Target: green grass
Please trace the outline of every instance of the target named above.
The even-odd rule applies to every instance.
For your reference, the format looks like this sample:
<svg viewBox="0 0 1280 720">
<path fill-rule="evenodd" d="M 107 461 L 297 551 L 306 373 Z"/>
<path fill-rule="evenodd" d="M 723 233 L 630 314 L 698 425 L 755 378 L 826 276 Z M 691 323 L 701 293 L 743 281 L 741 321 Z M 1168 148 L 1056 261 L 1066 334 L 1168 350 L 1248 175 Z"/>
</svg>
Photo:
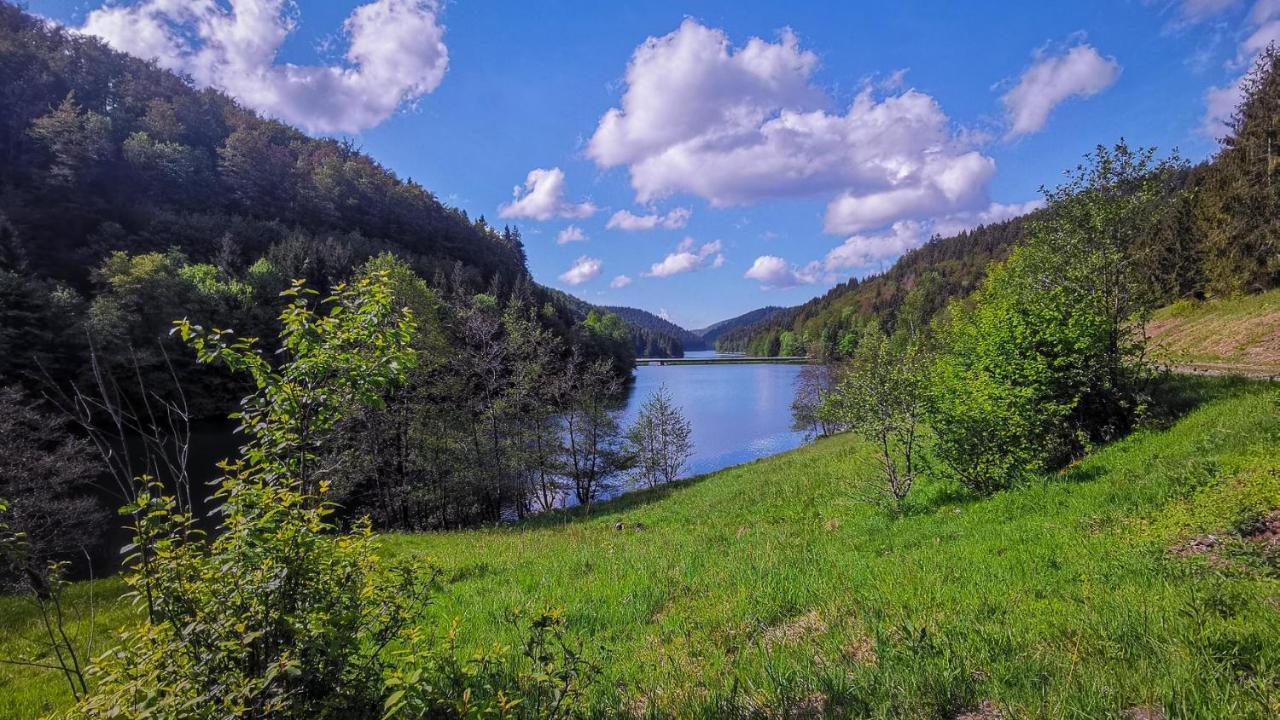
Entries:
<svg viewBox="0 0 1280 720">
<path fill-rule="evenodd" d="M 1153 336 L 1152 350 L 1157 357 L 1177 365 L 1204 366 L 1210 369 L 1221 367 L 1235 367 L 1245 370 L 1280 373 L 1280 289 L 1264 293 L 1203 301 L 1183 300 L 1155 312 L 1149 330 Z"/>
<path fill-rule="evenodd" d="M 16 661 L 50 662 L 43 639 L 43 627 L 36 605 L 24 598 L 0 595 L 0 659 L 8 662 L 0 662 L 0 718 L 7 720 L 31 720 L 67 706 L 73 700 L 66 681 L 61 673 L 10 663 Z M 125 589 L 124 583 L 117 578 L 72 584 L 66 593 L 70 633 L 77 645 L 95 655 L 109 648 L 117 630 L 136 617 L 127 601 L 121 595 Z"/>
<path fill-rule="evenodd" d="M 464 647 L 514 642 L 517 634 L 508 618 L 513 609 L 558 606 L 604 675 L 593 691 L 600 710 L 655 715 L 792 717 L 812 708 L 847 717 L 947 718 L 991 700 L 1012 717 L 1119 718 L 1133 708 L 1162 707 L 1170 718 L 1275 717 L 1280 711 L 1280 585 L 1275 566 L 1245 542 L 1233 544 L 1228 563 L 1172 556 L 1167 549 L 1192 535 L 1230 532 L 1244 515 L 1280 506 L 1280 422 L 1274 390 L 1261 384 L 1200 380 L 1182 384 L 1209 398 L 1166 430 L 1141 431 L 1054 476 L 985 500 L 966 500 L 943 482 L 924 482 L 905 518 L 892 519 L 853 498 L 874 467 L 865 449 L 847 436 L 600 507 L 588 519 L 563 514 L 504 529 L 384 537 L 388 555 L 433 557 L 449 581 L 426 620 L 441 629 L 458 618 Z M 59 679 L 27 669 L 0 668 L 0 716 L 25 718 L 66 700 Z M 0 602 L 0 657 L 34 621 L 13 600 Z M 98 615 L 102 627 L 123 620 L 122 609 Z"/>
</svg>

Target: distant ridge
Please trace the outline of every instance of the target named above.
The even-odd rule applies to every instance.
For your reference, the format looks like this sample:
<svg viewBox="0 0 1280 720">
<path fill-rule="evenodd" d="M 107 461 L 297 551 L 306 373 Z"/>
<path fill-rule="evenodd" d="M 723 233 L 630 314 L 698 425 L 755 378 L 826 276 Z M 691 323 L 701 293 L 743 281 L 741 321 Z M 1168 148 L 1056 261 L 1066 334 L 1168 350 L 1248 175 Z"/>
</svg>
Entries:
<svg viewBox="0 0 1280 720">
<path fill-rule="evenodd" d="M 677 343 L 683 351 L 707 349 L 706 343 L 699 335 L 645 310 L 622 306 L 602 306 L 601 309 L 616 314 L 635 330 L 644 330 L 659 336 L 669 337 Z M 649 357 L 661 357 L 664 355 L 647 352 L 637 343 L 637 355 Z"/>
<path fill-rule="evenodd" d="M 701 329 L 690 331 L 699 338 L 709 347 L 714 347 L 717 339 L 725 333 L 760 322 L 779 313 L 784 312 L 790 309 L 779 306 L 769 306 L 757 309 L 735 317 L 720 321 Z"/>
</svg>

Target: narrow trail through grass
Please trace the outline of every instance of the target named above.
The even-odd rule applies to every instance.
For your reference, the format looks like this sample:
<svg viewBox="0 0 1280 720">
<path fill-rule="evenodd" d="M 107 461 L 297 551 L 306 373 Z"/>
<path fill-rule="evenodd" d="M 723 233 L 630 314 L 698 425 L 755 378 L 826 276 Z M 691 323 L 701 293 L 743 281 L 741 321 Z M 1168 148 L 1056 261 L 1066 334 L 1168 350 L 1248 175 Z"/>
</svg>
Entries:
<svg viewBox="0 0 1280 720">
<path fill-rule="evenodd" d="M 555 515 L 512 527 L 451 533 L 384 536 L 386 553 L 434 558 L 448 581 L 425 621 L 443 631 L 456 619 L 463 647 L 516 642 L 512 609 L 558 606 L 604 675 L 593 691 L 600 711 L 641 717 L 722 715 L 953 718 L 986 702 L 1012 717 L 1103 718 L 1160 707 L 1172 718 L 1265 718 L 1280 715 L 1280 588 L 1276 557 L 1239 535 L 1246 519 L 1280 505 L 1280 415 L 1272 386 L 1201 378 L 1183 382 L 1212 397 L 1167 429 L 1138 432 L 1055 476 L 985 500 L 964 499 L 945 483 L 924 481 L 904 517 L 893 519 L 857 500 L 859 482 L 875 471 L 872 459 L 851 437 L 836 437 L 800 450 L 600 506 L 589 518 Z M 0 667 L 0 717 L 25 718 L 66 701 L 57 677 L 28 668 Z M 15 599 L 0 599 L 0 653 L 13 652 L 18 635 L 33 631 L 35 618 Z M 1230 540 L 1206 555 L 1174 553 L 1170 549 L 1208 532 Z M 128 609 L 117 603 L 98 613 L 99 631 L 124 621 Z M 116 581 L 100 581 L 100 596 L 119 591 Z"/>
</svg>

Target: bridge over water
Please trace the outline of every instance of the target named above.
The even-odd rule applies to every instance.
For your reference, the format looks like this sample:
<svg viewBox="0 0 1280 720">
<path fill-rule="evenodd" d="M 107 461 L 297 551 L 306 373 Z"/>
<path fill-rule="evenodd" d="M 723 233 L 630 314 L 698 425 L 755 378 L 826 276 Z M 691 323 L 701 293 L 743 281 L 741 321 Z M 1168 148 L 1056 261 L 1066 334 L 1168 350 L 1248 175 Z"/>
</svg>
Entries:
<svg viewBox="0 0 1280 720">
<path fill-rule="evenodd" d="M 726 355 L 713 357 L 671 358 L 637 358 L 637 366 L 686 365 L 743 364 L 806 364 L 812 362 L 812 358 L 801 356 L 770 357 L 764 356 Z"/>
</svg>

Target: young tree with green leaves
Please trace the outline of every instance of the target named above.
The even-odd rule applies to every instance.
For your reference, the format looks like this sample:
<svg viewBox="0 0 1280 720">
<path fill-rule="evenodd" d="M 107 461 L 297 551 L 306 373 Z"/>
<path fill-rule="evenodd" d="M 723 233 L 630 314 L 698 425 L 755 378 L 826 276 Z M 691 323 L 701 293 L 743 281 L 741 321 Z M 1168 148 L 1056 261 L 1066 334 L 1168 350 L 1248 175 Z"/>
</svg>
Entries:
<svg viewBox="0 0 1280 720">
<path fill-rule="evenodd" d="M 200 362 L 222 364 L 251 378 L 255 388 L 235 415 L 247 440 L 238 459 L 222 463 L 224 475 L 215 492 L 220 526 L 210 538 L 154 484 L 126 509 L 137 518 L 128 552 L 126 581 L 148 614 L 121 636 L 119 646 L 97 660 L 90 673 L 96 688 L 71 714 L 84 718 L 371 717 L 382 714 L 386 649 L 410 624 L 413 609 L 425 599 L 430 577 L 413 566 L 387 566 L 378 558 L 367 521 L 341 533 L 333 525 L 329 470 L 318 461 L 337 421 L 361 406 L 376 405 L 415 363 L 409 344 L 414 325 L 410 312 L 395 309 L 385 274 L 372 274 L 321 299 L 298 283 L 285 294 L 291 300 L 281 316 L 281 349 L 264 355 L 253 338 L 235 339 L 226 331 L 179 322 L 175 332 L 195 349 Z"/>
<path fill-rule="evenodd" d="M 611 487 L 614 477 L 627 466 L 617 414 L 609 404 L 621 389 L 608 360 L 586 360 L 576 357 L 571 362 L 569 376 L 566 380 L 568 406 L 562 414 L 564 441 L 561 465 L 578 503 L 587 508 Z"/>
<path fill-rule="evenodd" d="M 633 464 L 632 477 L 639 483 L 651 488 L 661 483 L 675 481 L 684 470 L 693 451 L 692 427 L 680 408 L 675 404 L 666 386 L 662 385 L 648 397 L 642 406 L 637 418 L 627 432 L 627 446 Z"/>
<path fill-rule="evenodd" d="M 110 132 L 111 124 L 109 118 L 89 110 L 82 109 L 75 99 L 75 93 L 71 91 L 54 111 L 33 120 L 28 134 L 45 148 L 49 156 L 46 183 L 60 189 L 72 188 L 84 183 L 91 178 L 98 165 L 109 157 L 112 151 Z"/>
<path fill-rule="evenodd" d="M 993 266 L 981 288 L 968 300 L 951 304 L 949 321 L 939 330 L 943 349 L 935 369 L 929 422 L 938 435 L 937 451 L 965 484 L 982 494 L 1013 484 L 1028 474 L 1062 464 L 1094 446 L 1128 433 L 1143 408 L 1146 375 L 1144 323 L 1158 294 L 1144 256 L 1143 239 L 1177 196 L 1174 178 L 1183 166 L 1177 159 L 1157 160 L 1152 149 L 1133 149 L 1122 142 L 1113 148 L 1098 147 L 1061 187 L 1046 193 L 1051 206 L 1030 228 L 1028 238 L 1004 264 Z"/>
<path fill-rule="evenodd" d="M 880 465 L 882 482 L 876 485 L 875 497 L 889 499 L 898 511 L 913 487 L 918 473 L 920 428 L 923 422 L 927 381 L 927 365 L 925 355 L 916 342 L 905 335 L 886 337 L 876 325 L 870 325 L 863 333 L 854 356 L 842 371 L 839 383 L 832 392 L 825 394 L 819 414 L 828 422 L 847 427 L 875 448 Z"/>
</svg>

